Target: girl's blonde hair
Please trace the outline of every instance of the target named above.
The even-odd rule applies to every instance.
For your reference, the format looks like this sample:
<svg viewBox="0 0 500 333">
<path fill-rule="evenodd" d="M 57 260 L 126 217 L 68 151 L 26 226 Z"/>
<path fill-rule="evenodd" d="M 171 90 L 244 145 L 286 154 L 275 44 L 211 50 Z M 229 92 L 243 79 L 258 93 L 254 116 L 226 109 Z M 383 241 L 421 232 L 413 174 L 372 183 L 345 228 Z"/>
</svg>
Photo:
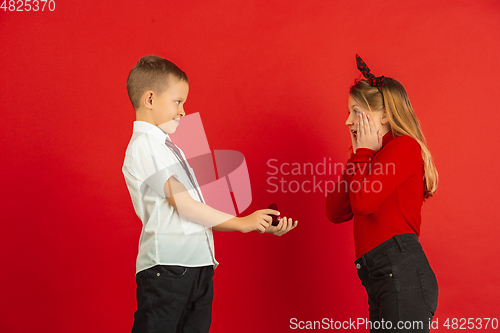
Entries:
<svg viewBox="0 0 500 333">
<path fill-rule="evenodd" d="M 382 93 L 377 88 L 372 86 L 365 80 L 357 80 L 350 90 L 350 94 L 355 100 L 364 105 L 364 107 L 370 110 L 378 110 L 385 108 L 386 114 L 388 118 L 392 133 L 396 137 L 404 135 L 408 135 L 417 141 L 421 148 L 422 159 L 424 166 L 424 188 L 423 197 L 424 201 L 433 195 L 437 188 L 438 180 L 438 173 L 427 145 L 418 120 L 414 112 L 407 94 L 401 83 L 391 78 L 385 77 L 385 84 L 381 89 Z"/>
</svg>

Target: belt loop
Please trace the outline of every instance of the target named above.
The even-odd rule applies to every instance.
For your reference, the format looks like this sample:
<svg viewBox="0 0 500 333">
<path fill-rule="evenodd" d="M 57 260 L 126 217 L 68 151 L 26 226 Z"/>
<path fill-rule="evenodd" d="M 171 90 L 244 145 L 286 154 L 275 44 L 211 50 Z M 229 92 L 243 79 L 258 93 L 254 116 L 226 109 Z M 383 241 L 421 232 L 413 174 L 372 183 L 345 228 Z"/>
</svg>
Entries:
<svg viewBox="0 0 500 333">
<path fill-rule="evenodd" d="M 405 252 L 405 248 L 402 241 L 401 240 L 399 236 L 400 235 L 396 235 L 395 237 L 394 235 L 394 238 L 396 241 L 399 247 L 401 252 Z"/>
</svg>

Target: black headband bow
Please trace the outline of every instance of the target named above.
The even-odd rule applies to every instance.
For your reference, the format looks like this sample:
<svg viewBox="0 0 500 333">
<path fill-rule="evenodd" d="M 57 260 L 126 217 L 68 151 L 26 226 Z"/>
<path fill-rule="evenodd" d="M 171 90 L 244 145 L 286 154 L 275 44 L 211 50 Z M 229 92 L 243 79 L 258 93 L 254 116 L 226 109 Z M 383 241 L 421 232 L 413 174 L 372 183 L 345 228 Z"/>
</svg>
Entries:
<svg viewBox="0 0 500 333">
<path fill-rule="evenodd" d="M 381 87 L 385 85 L 386 81 L 384 76 L 376 77 L 372 74 L 366 64 L 358 54 L 356 54 L 357 66 L 358 70 L 362 72 L 363 76 L 367 79 L 370 85 L 376 87 L 381 91 Z"/>
</svg>

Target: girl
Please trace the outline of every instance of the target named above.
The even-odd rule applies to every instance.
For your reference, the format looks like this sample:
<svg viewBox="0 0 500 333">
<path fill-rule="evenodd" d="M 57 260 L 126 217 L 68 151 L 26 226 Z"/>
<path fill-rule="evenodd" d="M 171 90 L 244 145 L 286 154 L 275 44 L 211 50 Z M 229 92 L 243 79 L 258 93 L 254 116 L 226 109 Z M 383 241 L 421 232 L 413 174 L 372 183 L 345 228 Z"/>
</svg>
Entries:
<svg viewBox="0 0 500 333">
<path fill-rule="evenodd" d="M 357 273 L 368 294 L 370 332 L 390 331 L 395 332 L 429 332 L 429 326 L 437 307 L 438 287 L 436 278 L 419 241 L 422 203 L 433 194 L 437 189 L 438 174 L 419 124 L 404 87 L 396 80 L 384 76 L 375 77 L 357 54 L 358 67 L 367 80 L 357 80 L 350 90 L 348 101 L 348 117 L 345 124 L 349 127 L 352 143 L 352 152 L 341 179 L 327 196 L 326 209 L 328 219 L 334 223 L 341 223 L 353 219 Z"/>
</svg>

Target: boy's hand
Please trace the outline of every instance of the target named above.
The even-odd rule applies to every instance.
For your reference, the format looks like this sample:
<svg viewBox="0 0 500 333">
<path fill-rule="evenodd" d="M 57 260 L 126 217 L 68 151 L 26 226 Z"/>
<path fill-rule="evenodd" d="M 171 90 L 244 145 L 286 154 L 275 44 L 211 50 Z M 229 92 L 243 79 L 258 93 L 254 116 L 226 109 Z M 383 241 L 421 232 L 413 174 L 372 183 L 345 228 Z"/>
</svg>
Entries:
<svg viewBox="0 0 500 333">
<path fill-rule="evenodd" d="M 284 217 L 284 218 L 279 219 L 279 222 L 277 226 L 273 226 L 271 225 L 267 228 L 266 228 L 265 232 L 268 233 L 278 236 L 281 236 L 285 234 L 296 227 L 298 223 L 297 219 L 294 223 L 293 219 Z"/>
<path fill-rule="evenodd" d="M 257 231 L 263 234 L 269 226 L 272 221 L 272 217 L 267 214 L 279 215 L 279 211 L 268 209 L 262 209 L 264 210 L 259 210 L 247 216 L 240 218 L 240 231 L 243 233 L 247 233 L 253 231 Z"/>
</svg>

